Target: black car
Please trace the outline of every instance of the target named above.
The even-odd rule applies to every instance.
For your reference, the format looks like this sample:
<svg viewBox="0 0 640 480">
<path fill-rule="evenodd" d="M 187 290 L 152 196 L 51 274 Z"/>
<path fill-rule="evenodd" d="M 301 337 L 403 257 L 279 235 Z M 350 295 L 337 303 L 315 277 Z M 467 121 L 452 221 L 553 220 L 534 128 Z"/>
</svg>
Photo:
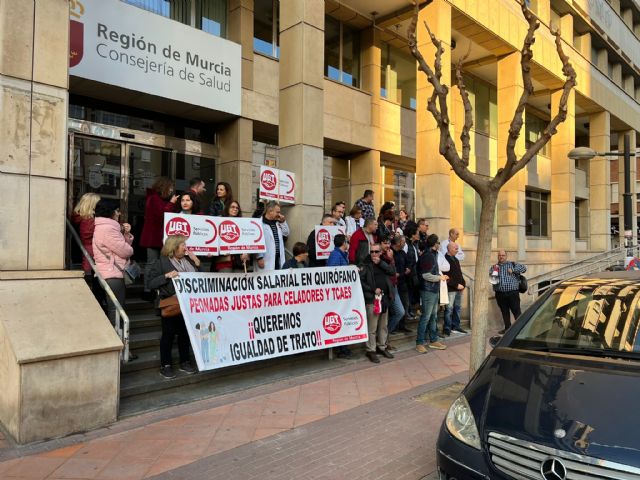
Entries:
<svg viewBox="0 0 640 480">
<path fill-rule="evenodd" d="M 499 342 L 450 408 L 441 429 L 437 444 L 438 471 L 440 480 L 492 479 L 593 480 L 623 480 L 640 479 L 640 272 L 604 272 L 599 274 L 566 281 L 549 290 L 529 308 Z"/>
</svg>

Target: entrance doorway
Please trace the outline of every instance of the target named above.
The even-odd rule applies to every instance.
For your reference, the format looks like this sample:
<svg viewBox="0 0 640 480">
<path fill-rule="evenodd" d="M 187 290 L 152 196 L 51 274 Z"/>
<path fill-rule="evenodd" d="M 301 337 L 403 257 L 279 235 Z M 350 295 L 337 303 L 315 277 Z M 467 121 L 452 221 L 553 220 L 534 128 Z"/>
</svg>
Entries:
<svg viewBox="0 0 640 480">
<path fill-rule="evenodd" d="M 131 223 L 134 238 L 134 258 L 139 261 L 146 261 L 146 251 L 138 245 L 144 223 L 146 192 L 158 177 L 165 176 L 175 181 L 176 192 L 188 191 L 190 178 L 201 177 L 206 183 L 207 191 L 202 197 L 203 205 L 208 205 L 215 186 L 215 146 L 208 144 L 164 137 L 159 141 L 155 138 L 153 144 L 140 144 L 111 138 L 75 133 L 70 133 L 69 204 L 71 209 L 84 193 L 95 192 L 104 199 L 111 199 L 118 202 L 122 213 L 121 221 Z M 72 251 L 70 257 L 72 264 L 80 263 L 79 253 Z M 189 147 L 181 150 L 166 147 L 167 142 L 171 146 L 179 144 Z M 127 134 L 127 137 L 146 138 L 149 134 L 143 135 Z"/>
</svg>

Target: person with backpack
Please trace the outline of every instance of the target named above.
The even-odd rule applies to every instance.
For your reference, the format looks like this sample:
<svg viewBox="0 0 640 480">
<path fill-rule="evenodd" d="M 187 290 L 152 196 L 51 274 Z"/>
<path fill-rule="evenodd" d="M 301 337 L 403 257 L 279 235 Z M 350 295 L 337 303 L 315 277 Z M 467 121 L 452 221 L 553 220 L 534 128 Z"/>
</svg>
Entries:
<svg viewBox="0 0 640 480">
<path fill-rule="evenodd" d="M 490 277 L 490 282 L 493 286 L 496 301 L 503 317 L 504 329 L 498 333 L 503 334 L 511 325 L 510 312 L 514 317 L 514 321 L 521 315 L 520 300 L 520 294 L 519 287 L 521 274 L 525 273 L 528 269 L 523 264 L 507 261 L 507 253 L 503 250 L 498 251 L 498 263 L 491 266 L 489 273 Z"/>
</svg>

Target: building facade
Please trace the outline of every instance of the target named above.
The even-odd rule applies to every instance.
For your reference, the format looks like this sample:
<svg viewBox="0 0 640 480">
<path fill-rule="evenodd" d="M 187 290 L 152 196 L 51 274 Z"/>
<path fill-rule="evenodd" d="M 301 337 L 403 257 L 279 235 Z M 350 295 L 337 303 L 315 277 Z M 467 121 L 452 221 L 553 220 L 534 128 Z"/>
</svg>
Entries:
<svg viewBox="0 0 640 480">
<path fill-rule="evenodd" d="M 0 419 L 17 438 L 44 438 L 30 412 L 23 410 L 27 397 L 37 395 L 24 384 L 27 370 L 78 368 L 68 359 L 87 356 L 85 370 L 100 364 L 116 376 L 95 391 L 110 399 L 117 388 L 117 344 L 79 276 L 69 269 L 74 260 L 64 220 L 81 194 L 92 191 L 121 202 L 121 209 L 136 235 L 144 222 L 144 190 L 160 175 L 174 178 L 177 190 L 187 190 L 189 178 L 200 176 L 207 182 L 209 199 L 217 181 L 228 181 L 246 214 L 255 209 L 260 165 L 271 165 L 296 173 L 296 205 L 283 209 L 292 228 L 291 242 L 302 240 L 337 200 L 353 205 L 367 188 L 373 190 L 376 209 L 390 199 L 414 217 L 428 217 L 431 231 L 445 237 L 449 228 L 459 227 L 469 269 L 473 262 L 481 204 L 475 192 L 456 177 L 438 151 L 439 133 L 426 105 L 432 89 L 409 53 L 407 31 L 414 10 L 403 0 L 5 0 L 0 6 L 0 70 L 1 102 L 0 186 L 9 199 L 0 206 L 0 301 L 13 307 L 1 310 L 0 337 L 6 339 L 0 359 L 16 368 L 0 369 L 0 380 L 16 386 L 16 396 L 0 401 Z M 636 0 L 529 0 L 529 6 L 540 20 L 532 73 L 535 90 L 526 109 L 526 123 L 516 148 L 521 153 L 537 139 L 558 107 L 563 79 L 551 29 L 560 29 L 564 48 L 578 73 L 578 84 L 569 101 L 567 120 L 534 160 L 502 189 L 498 205 L 494 244 L 527 265 L 534 275 L 610 249 L 620 232 L 622 163 L 599 157 L 589 161 L 569 161 L 566 152 L 579 145 L 602 151 L 621 149 L 623 136 L 629 134 L 634 152 L 640 123 L 640 6 Z M 508 125 L 523 88 L 519 53 L 527 26 L 516 0 L 431 0 L 421 9 L 417 41 L 429 60 L 434 50 L 422 21 L 444 42 L 443 79 L 450 83 L 452 65 L 461 59 L 474 110 L 471 169 L 493 175 L 505 160 Z M 462 101 L 454 88 L 449 97 L 454 138 L 463 123 Z M 82 407 L 91 412 L 92 398 L 88 394 L 60 407 L 59 419 Z M 28 336 L 45 324 L 56 333 L 48 343 L 34 346 Z M 107 422 L 117 411 L 117 400 L 95 423 Z M 48 432 L 64 432 L 64 425 L 50 425 Z M 638 178 L 635 160 L 630 175 Z M 633 235 L 637 230 L 635 201 Z M 145 254 L 135 245 L 138 259 Z M 78 307 L 85 315 L 78 323 Z"/>
</svg>

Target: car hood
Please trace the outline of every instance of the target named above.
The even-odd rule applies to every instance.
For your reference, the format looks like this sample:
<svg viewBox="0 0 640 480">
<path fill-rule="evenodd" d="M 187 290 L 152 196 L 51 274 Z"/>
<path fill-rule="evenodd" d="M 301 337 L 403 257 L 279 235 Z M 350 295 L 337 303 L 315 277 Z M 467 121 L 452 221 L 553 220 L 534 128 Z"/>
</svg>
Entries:
<svg viewBox="0 0 640 480">
<path fill-rule="evenodd" d="M 640 468 L 640 413 L 638 408 L 640 396 L 640 362 L 602 360 L 594 361 L 580 357 L 555 356 L 546 354 L 520 354 L 508 353 L 508 349 L 503 354 L 494 352 L 485 369 L 490 378 L 486 378 L 485 399 L 481 435 L 486 439 L 489 432 L 496 432 L 556 449 L 634 466 Z M 556 438 L 554 431 L 561 428 L 567 433 L 563 438 Z"/>
</svg>

